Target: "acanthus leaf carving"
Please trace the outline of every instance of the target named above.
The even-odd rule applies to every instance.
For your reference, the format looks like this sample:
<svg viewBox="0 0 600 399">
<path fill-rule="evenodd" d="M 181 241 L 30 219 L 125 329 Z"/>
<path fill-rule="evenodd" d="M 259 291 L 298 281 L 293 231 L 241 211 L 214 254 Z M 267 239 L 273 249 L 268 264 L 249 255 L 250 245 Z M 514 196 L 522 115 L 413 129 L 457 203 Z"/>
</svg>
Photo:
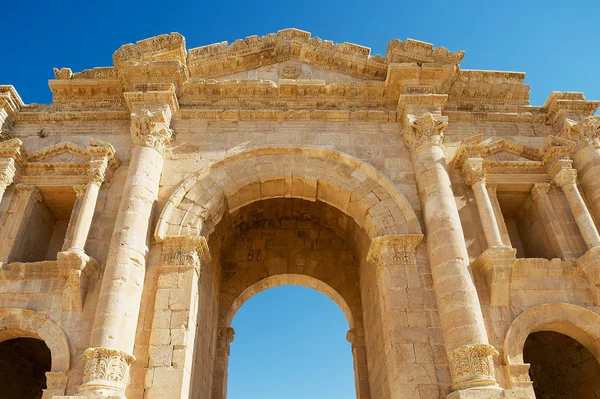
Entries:
<svg viewBox="0 0 600 399">
<path fill-rule="evenodd" d="M 423 145 L 430 145 L 443 146 L 443 132 L 448 125 L 448 117 L 434 114 L 427 112 L 417 117 L 412 115 L 408 115 L 408 125 L 403 132 L 403 136 L 406 144 L 411 153 L 413 152 Z"/>
<path fill-rule="evenodd" d="M 155 114 L 147 110 L 142 110 L 140 114 L 132 113 L 131 132 L 134 145 L 154 148 L 162 154 L 164 154 L 166 147 L 173 139 L 174 132 L 168 126 L 164 119 L 160 114 Z"/>
<path fill-rule="evenodd" d="M 119 350 L 106 348 L 88 348 L 81 357 L 85 361 L 85 365 L 83 379 L 83 383 L 79 390 L 84 391 L 92 391 L 102 389 L 112 391 L 116 393 L 123 393 L 126 385 L 130 364 L 135 361 L 135 357 Z"/>
<path fill-rule="evenodd" d="M 458 389 L 481 386 L 496 385 L 493 357 L 498 355 L 497 350 L 492 346 L 488 344 L 467 344 L 454 349 L 448 352 L 449 364 L 453 382 L 453 389 Z"/>
</svg>

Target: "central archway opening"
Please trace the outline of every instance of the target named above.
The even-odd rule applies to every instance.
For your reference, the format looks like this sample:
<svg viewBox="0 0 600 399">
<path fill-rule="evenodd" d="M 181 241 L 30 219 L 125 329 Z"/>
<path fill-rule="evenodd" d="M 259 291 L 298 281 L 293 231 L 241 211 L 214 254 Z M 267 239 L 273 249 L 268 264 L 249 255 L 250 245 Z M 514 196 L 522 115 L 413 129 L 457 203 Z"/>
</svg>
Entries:
<svg viewBox="0 0 600 399">
<path fill-rule="evenodd" d="M 42 397 L 43 389 L 46 389 L 46 377 L 45 373 L 51 370 L 51 354 L 50 350 L 42 340 L 31 338 L 17 338 L 0 342 L 0 396 L 5 399 L 38 399 Z"/>
<path fill-rule="evenodd" d="M 310 288 L 286 285 L 268 289 L 253 296 L 237 312 L 232 323 L 235 333 L 235 340 L 231 345 L 227 399 L 259 399 L 325 397 L 335 399 L 356 397 L 351 344 L 345 339 L 349 326 L 345 316 L 337 304 L 323 294 Z"/>
<path fill-rule="evenodd" d="M 596 398 L 600 397 L 600 365 L 591 352 L 582 344 L 566 335 L 551 331 L 540 331 L 529 335 L 526 340 L 523 352 L 524 362 L 530 364 L 530 375 L 535 393 L 537 399 L 549 399 Z"/>
</svg>

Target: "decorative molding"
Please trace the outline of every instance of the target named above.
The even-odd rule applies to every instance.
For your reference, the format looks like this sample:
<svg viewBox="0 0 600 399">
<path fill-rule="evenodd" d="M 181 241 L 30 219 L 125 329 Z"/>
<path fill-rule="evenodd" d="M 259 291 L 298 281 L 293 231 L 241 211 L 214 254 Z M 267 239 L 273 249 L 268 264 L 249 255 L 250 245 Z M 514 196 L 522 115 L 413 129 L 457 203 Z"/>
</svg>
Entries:
<svg viewBox="0 0 600 399">
<path fill-rule="evenodd" d="M 123 394 L 127 383 L 130 364 L 135 361 L 135 357 L 119 350 L 106 348 L 87 348 L 81 358 L 85 361 L 83 377 L 83 382 L 79 389 L 80 392 L 97 391 L 108 392 L 118 395 Z"/>
<path fill-rule="evenodd" d="M 372 240 L 367 257 L 368 262 L 385 267 L 395 265 L 416 265 L 417 261 L 415 251 L 416 247 L 420 244 L 423 238 L 423 234 L 409 234 L 405 235 L 392 235 L 376 237 Z"/>
<path fill-rule="evenodd" d="M 497 350 L 492 346 L 488 344 L 469 344 L 454 349 L 448 352 L 449 365 L 453 383 L 453 390 L 468 388 L 496 385 L 493 357 L 498 355 Z"/>
<path fill-rule="evenodd" d="M 346 335 L 346 340 L 351 343 L 353 352 L 356 348 L 361 348 L 365 347 L 365 340 L 364 331 L 362 326 L 358 326 L 349 330 Z"/>
<path fill-rule="evenodd" d="M 140 114 L 132 113 L 131 132 L 134 145 L 149 147 L 153 148 L 162 154 L 164 154 L 166 147 L 173 139 L 174 132 L 170 129 L 165 121 L 161 116 L 144 109 Z"/>
<path fill-rule="evenodd" d="M 443 146 L 443 132 L 448 125 L 448 117 L 436 115 L 428 112 L 418 116 L 408 115 L 408 121 L 409 125 L 404 129 L 403 134 L 404 139 L 408 148 L 411 153 L 415 152 L 419 148 L 424 145 Z"/>
<path fill-rule="evenodd" d="M 202 236 L 193 237 L 187 236 L 179 236 L 177 237 L 166 237 L 163 243 L 161 267 L 165 268 L 172 267 L 188 267 L 195 268 L 198 273 L 200 273 L 202 266 L 211 262 L 211 257 L 206 238 Z"/>
<path fill-rule="evenodd" d="M 230 355 L 230 344 L 234 341 L 235 331 L 232 327 L 220 327 L 218 331 L 218 340 L 217 342 L 218 348 L 224 348 L 227 355 Z"/>
</svg>

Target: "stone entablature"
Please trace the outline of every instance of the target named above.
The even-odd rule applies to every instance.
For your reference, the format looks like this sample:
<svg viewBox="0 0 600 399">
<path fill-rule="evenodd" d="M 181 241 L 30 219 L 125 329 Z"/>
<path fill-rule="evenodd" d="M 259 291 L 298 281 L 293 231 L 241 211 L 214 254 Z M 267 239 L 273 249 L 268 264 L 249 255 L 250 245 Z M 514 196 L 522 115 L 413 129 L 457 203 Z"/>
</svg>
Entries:
<svg viewBox="0 0 600 399">
<path fill-rule="evenodd" d="M 24 104 L 12 86 L 0 86 L 0 309 L 1 340 L 21 336 L 43 339 L 54 353 L 45 397 L 176 398 L 225 399 L 230 347 L 235 347 L 232 317 L 256 293 L 280 285 L 300 285 L 318 290 L 333 300 L 347 317 L 358 399 L 427 398 L 535 398 L 523 352 L 525 338 L 540 328 L 552 328 L 598 353 L 597 307 L 600 303 L 600 237 L 596 225 L 600 219 L 600 118 L 593 116 L 600 102 L 586 100 L 582 93 L 553 92 L 543 106 L 530 105 L 525 73 L 460 69 L 463 54 L 414 40 L 391 40 L 385 56 L 370 54 L 370 48 L 350 43 L 335 44 L 296 29 L 285 29 L 276 33 L 186 50 L 184 37 L 174 32 L 123 46 L 113 54 L 113 65 L 74 73 L 68 68 L 55 69 L 52 105 Z"/>
</svg>

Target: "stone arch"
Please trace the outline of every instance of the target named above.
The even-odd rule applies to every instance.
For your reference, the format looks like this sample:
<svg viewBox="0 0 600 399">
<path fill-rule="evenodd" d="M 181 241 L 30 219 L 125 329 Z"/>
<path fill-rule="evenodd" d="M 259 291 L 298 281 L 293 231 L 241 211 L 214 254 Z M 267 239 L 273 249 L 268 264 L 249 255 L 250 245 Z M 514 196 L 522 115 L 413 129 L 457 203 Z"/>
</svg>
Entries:
<svg viewBox="0 0 600 399">
<path fill-rule="evenodd" d="M 229 309 L 225 322 L 227 327 L 230 326 L 233 318 L 239 309 L 252 297 L 257 294 L 270 288 L 287 285 L 292 285 L 310 288 L 320 292 L 328 297 L 336 303 L 345 315 L 350 329 L 356 327 L 352 310 L 341 294 L 324 282 L 308 275 L 292 274 L 282 274 L 265 278 L 254 284 L 248 287 L 234 300 Z"/>
<path fill-rule="evenodd" d="M 66 336 L 61 328 L 46 316 L 38 314 L 31 310 L 10 308 L 8 309 L 0 309 L 0 342 L 15 338 L 35 338 L 44 341 L 50 350 L 52 359 L 51 368 L 51 372 L 56 373 L 64 373 L 68 371 L 70 367 L 70 350 Z"/>
<path fill-rule="evenodd" d="M 161 214 L 155 233 L 158 242 L 172 236 L 208 236 L 221 219 L 225 211 L 232 212 L 255 201 L 272 198 L 296 198 L 327 203 L 347 214 L 372 238 L 392 234 L 421 234 L 421 229 L 413 209 L 404 196 L 390 180 L 368 164 L 347 154 L 330 149 L 306 147 L 260 147 L 225 157 L 187 179 L 171 196 Z"/>
<path fill-rule="evenodd" d="M 542 331 L 554 331 L 569 336 L 583 345 L 600 361 L 600 315 L 589 310 L 572 304 L 562 303 L 551 303 L 533 307 L 520 314 L 514 321 L 507 332 L 504 343 L 504 356 L 505 364 L 523 364 L 523 350 L 527 337 L 532 333 Z"/>
</svg>

